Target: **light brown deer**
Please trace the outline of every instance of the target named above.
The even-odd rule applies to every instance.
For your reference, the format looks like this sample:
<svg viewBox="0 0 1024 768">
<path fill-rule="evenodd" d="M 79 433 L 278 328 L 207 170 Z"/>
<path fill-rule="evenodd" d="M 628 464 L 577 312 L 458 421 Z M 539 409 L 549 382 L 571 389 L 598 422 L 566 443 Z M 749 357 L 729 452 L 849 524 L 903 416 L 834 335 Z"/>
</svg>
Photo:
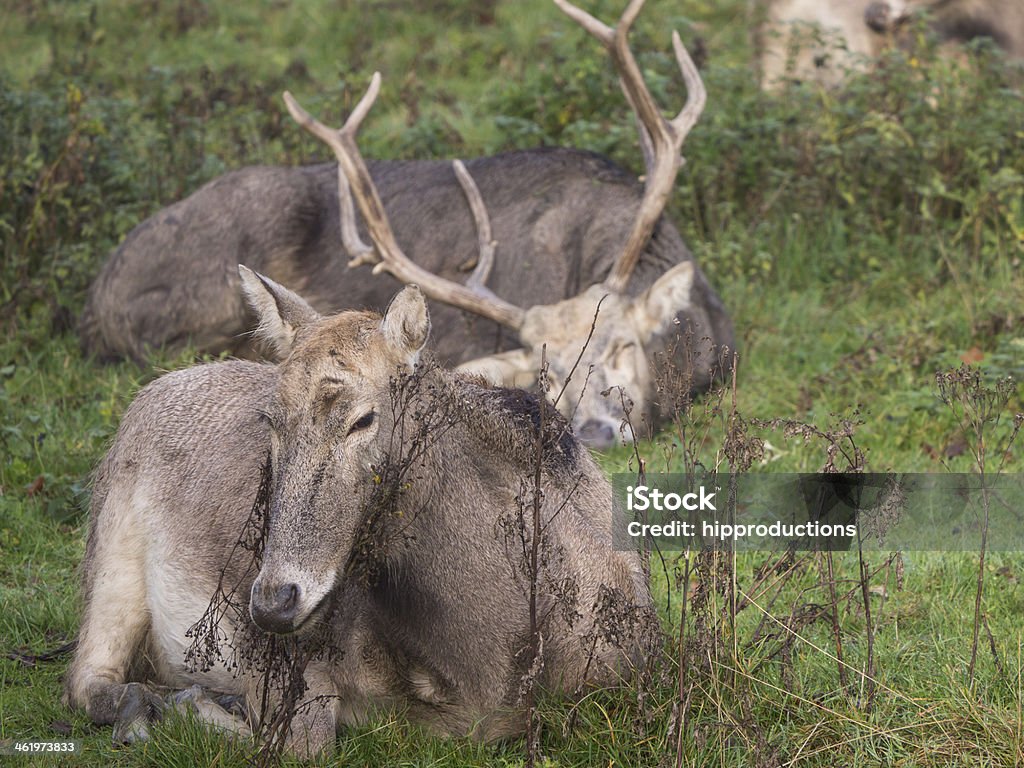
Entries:
<svg viewBox="0 0 1024 768">
<path fill-rule="evenodd" d="M 839 85 L 848 71 L 861 69 L 888 47 L 904 44 L 909 21 L 917 14 L 924 14 L 930 26 L 943 42 L 946 55 L 957 55 L 957 45 L 979 37 L 990 38 L 1014 58 L 1024 58 L 1024 5 L 1018 0 L 765 0 L 765 20 L 760 32 L 762 83 L 766 88 L 776 88 L 791 80 L 816 82 L 829 87 Z"/>
<path fill-rule="evenodd" d="M 295 716 L 286 732 L 289 750 L 307 756 L 328 749 L 342 725 L 361 723 L 381 709 L 396 708 L 439 732 L 489 739 L 520 733 L 525 723 L 518 690 L 529 669 L 542 669 L 537 685 L 571 693 L 585 684 L 612 684 L 629 676 L 650 619 L 651 599 L 638 553 L 613 551 L 611 485 L 553 407 L 521 390 L 500 389 L 440 368 L 421 358 L 429 327 L 426 303 L 415 286 L 399 292 L 384 315 L 350 311 L 323 318 L 306 301 L 267 278 L 240 267 L 243 289 L 260 319 L 260 332 L 284 358 L 279 365 L 241 361 L 205 364 L 165 375 L 143 389 L 132 403 L 96 476 L 83 578 L 85 608 L 75 657 L 66 678 L 66 700 L 100 724 L 116 723 L 116 738 L 138 739 L 167 706 L 192 706 L 207 722 L 237 733 L 281 728 L 280 710 L 261 708 L 261 701 L 290 702 Z M 524 550 L 535 536 L 545 555 L 533 581 L 523 566 Z M 537 498 L 539 528 L 521 527 L 523 508 Z M 540 663 L 533 665 L 529 651 L 534 630 L 540 631 Z M 220 707 L 225 696 L 235 697 L 237 714 Z M 260 510 L 261 469 L 264 473 L 266 508 Z M 531 582 L 538 588 L 531 620 Z M 620 616 L 613 629 L 606 614 Z"/>
</svg>

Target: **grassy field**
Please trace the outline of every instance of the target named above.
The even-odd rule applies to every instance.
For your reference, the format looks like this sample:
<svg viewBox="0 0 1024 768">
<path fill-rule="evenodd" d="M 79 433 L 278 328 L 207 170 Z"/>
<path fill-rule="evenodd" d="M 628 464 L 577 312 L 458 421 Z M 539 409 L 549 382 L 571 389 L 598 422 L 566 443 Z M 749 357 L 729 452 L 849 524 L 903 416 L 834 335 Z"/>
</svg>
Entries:
<svg viewBox="0 0 1024 768">
<path fill-rule="evenodd" d="M 167 722 L 150 744 L 113 751 L 109 732 L 59 704 L 64 660 L 28 659 L 76 635 L 76 567 L 82 555 L 90 477 L 134 392 L 161 371 L 192 363 L 188 353 L 144 368 L 125 363 L 103 367 L 81 356 L 74 327 L 87 285 L 110 250 L 141 219 L 227 169 L 255 163 L 299 163 L 323 157 L 283 112 L 279 92 L 289 87 L 310 110 L 334 121 L 359 96 L 374 69 L 384 73 L 384 92 L 363 132 L 364 153 L 376 157 L 463 157 L 546 143 L 599 150 L 638 171 L 633 125 L 601 51 L 543 0 L 444 0 L 233 4 L 220 0 L 65 2 L 16 0 L 0 8 L 0 648 L 0 739 L 82 739 L 84 765 L 241 765 L 247 753 L 186 721 Z M 744 0 L 649 0 L 633 40 L 656 96 L 667 108 L 683 99 L 669 54 L 668 28 L 703 52 L 708 109 L 689 139 L 670 213 L 733 314 L 741 354 L 736 388 L 715 411 L 713 397 L 680 414 L 678 428 L 638 447 L 653 469 L 678 469 L 695 460 L 732 465 L 736 438 L 769 443 L 756 471 L 817 471 L 827 462 L 830 440 L 757 425 L 757 420 L 791 419 L 829 431 L 849 417 L 870 472 L 974 472 L 979 438 L 940 397 L 935 375 L 971 363 L 983 389 L 1024 373 L 1024 114 L 1020 72 L 983 46 L 971 49 L 963 67 L 937 60 L 929 39 L 833 94 L 804 86 L 771 96 L 756 89 Z M 905 553 L 902 558 L 835 556 L 830 580 L 823 557 L 765 570 L 768 554 L 721 561 L 698 556 L 654 568 L 667 636 L 665 658 L 635 690 L 594 692 L 577 706 L 549 699 L 543 703 L 541 752 L 551 766 L 675 765 L 760 766 L 1024 765 L 1023 555 L 993 552 L 985 562 L 984 617 L 975 676 L 969 679 L 978 553 Z M 345 734 L 330 765 L 523 765 L 522 742 L 488 746 L 430 738 L 398 718 Z M 1024 404 L 1024 388 L 1013 382 L 982 430 L 990 471 L 1024 472 L 1024 447 L 1000 453 Z M 601 458 L 609 472 L 636 468 L 625 447 Z M 620 3 L 597 0 L 584 5 L 610 21 Z M 846 666 L 836 664 L 836 625 Z"/>
</svg>

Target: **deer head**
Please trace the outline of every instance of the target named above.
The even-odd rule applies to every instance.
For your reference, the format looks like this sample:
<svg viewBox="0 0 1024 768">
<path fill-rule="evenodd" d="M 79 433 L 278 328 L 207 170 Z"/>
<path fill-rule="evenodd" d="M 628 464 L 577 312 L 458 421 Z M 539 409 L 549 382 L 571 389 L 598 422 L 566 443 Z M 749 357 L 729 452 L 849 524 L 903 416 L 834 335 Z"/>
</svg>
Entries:
<svg viewBox="0 0 1024 768">
<path fill-rule="evenodd" d="M 543 365 L 549 395 L 573 424 L 582 440 L 595 448 L 614 444 L 617 435 L 632 437 L 623 426 L 626 409 L 648 414 L 653 404 L 654 378 L 646 345 L 673 323 L 678 313 L 689 308 L 695 267 L 684 262 L 667 271 L 651 288 L 636 298 L 626 294 L 626 286 L 667 202 L 682 160 L 679 149 L 704 108 L 706 93 L 696 68 L 675 32 L 672 37 L 674 52 L 689 94 L 684 108 L 671 120 L 666 120 L 652 98 L 626 39 L 645 0 L 632 0 L 613 29 L 564 0 L 554 0 L 556 5 L 601 42 L 609 52 L 627 98 L 636 113 L 647 169 L 644 194 L 629 235 L 604 284 L 591 286 L 578 295 L 555 304 L 519 308 L 494 295 L 485 285 L 495 255 L 489 220 L 478 189 L 460 161 L 452 163 L 477 222 L 481 250 L 475 270 L 464 285 L 440 278 L 413 263 L 398 246 L 375 186 L 356 145 L 355 134 L 379 92 L 381 77 L 375 72 L 369 88 L 341 129 L 332 129 L 315 120 L 287 93 L 283 94 L 289 112 L 300 125 L 329 146 L 337 157 L 342 240 L 353 257 L 349 265 L 373 264 L 374 272 L 387 271 L 399 280 L 419 286 L 427 296 L 492 320 L 514 331 L 524 346 L 520 349 L 464 363 L 459 369 L 478 373 L 501 385 L 522 386 L 537 380 Z M 373 245 L 362 243 L 356 228 L 353 199 L 364 217 Z"/>
<path fill-rule="evenodd" d="M 300 631 L 316 613 L 334 587 L 350 555 L 371 478 L 393 443 L 392 381 L 412 371 L 427 340 L 430 325 L 424 298 L 416 287 L 408 287 L 397 294 L 382 317 L 368 312 L 347 312 L 323 318 L 299 296 L 267 278 L 240 265 L 243 292 L 262 322 L 256 333 L 276 348 L 281 356 L 278 381 L 268 407 L 261 414 L 269 427 L 273 484 L 270 499 L 268 536 L 261 570 L 252 587 L 250 609 L 254 621 L 264 630 L 282 633 Z"/>
</svg>

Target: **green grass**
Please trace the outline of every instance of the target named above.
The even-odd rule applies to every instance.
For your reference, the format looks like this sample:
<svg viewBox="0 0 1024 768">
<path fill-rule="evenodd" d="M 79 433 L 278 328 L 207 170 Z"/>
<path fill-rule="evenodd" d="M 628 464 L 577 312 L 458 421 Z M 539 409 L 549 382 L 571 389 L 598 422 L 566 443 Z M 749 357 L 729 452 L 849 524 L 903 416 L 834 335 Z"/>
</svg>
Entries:
<svg viewBox="0 0 1024 768">
<path fill-rule="evenodd" d="M 365 153 L 377 157 L 461 157 L 556 142 L 601 151 L 638 170 L 632 123 L 600 51 L 542 0 L 423 0 L 413 3 L 229 3 L 222 0 L 78 3 L 19 0 L 0 9 L 0 571 L 0 652 L 40 653 L 74 637 L 90 470 L 99 460 L 134 392 L 162 370 L 190 364 L 188 353 L 144 369 L 128 363 L 103 367 L 81 357 L 72 321 L 103 258 L 140 219 L 229 168 L 261 162 L 295 164 L 323 155 L 282 113 L 279 93 L 290 87 L 307 107 L 333 121 L 360 95 L 373 69 L 385 73 L 384 92 L 362 134 Z M 634 36 L 642 67 L 665 108 L 682 100 L 668 50 L 668 27 L 707 45 L 708 109 L 689 139 L 670 213 L 732 313 L 739 343 L 738 408 L 744 419 L 792 418 L 825 427 L 860 407 L 856 438 L 872 471 L 974 471 L 967 438 L 937 394 L 934 374 L 972 360 L 988 382 L 1024 373 L 1024 105 L 1014 73 L 987 49 L 972 50 L 967 69 L 939 61 L 927 40 L 910 60 L 894 54 L 875 74 L 854 78 L 840 95 L 803 87 L 775 97 L 757 91 L 746 36 L 747 4 L 741 0 L 650 0 Z M 869 711 L 865 699 L 866 617 L 858 591 L 838 605 L 852 690 L 840 690 L 831 625 L 822 619 L 785 631 L 797 608 L 830 602 L 814 564 L 789 579 L 776 600 L 758 592 L 731 626 L 720 591 L 687 616 L 689 698 L 683 745 L 685 765 L 1021 765 L 1024 761 L 1022 626 L 1024 555 L 996 552 L 986 561 L 984 610 L 1000 660 L 997 668 L 983 630 L 975 686 L 967 684 L 978 555 L 970 553 L 907 553 L 902 590 L 893 567 L 871 577 L 877 693 Z M 675 662 L 682 588 L 655 568 L 654 583 L 668 636 L 668 659 L 645 691 L 593 691 L 577 706 L 551 698 L 542 703 L 542 751 L 550 766 L 672 764 Z M 68 731 L 86 745 L 80 765 L 242 765 L 247 751 L 187 722 L 169 720 L 148 744 L 112 751 L 109 732 L 59 704 L 64 659 L 34 665 L 0 657 L 0 738 L 58 738 Z M 431 737 L 392 717 L 341 736 L 333 765 L 523 765 L 522 742 L 486 746 Z M 773 446 L 757 471 L 813 471 L 825 464 L 824 444 L 751 428 Z M 707 463 L 722 459 L 728 411 L 702 417 L 705 399 L 690 416 L 690 428 L 710 425 L 699 455 Z M 679 436 L 671 430 L 640 447 L 652 470 L 680 468 Z M 734 569 L 740 592 L 752 589 L 764 555 L 739 556 Z M 1005 416 L 1024 409 L 1024 390 L 1015 385 L 1001 425 L 988 433 L 989 452 L 1009 434 Z M 856 587 L 856 557 L 836 557 L 840 593 Z M 600 458 L 609 472 L 631 468 L 630 451 L 621 448 Z M 1024 448 L 1017 444 L 1007 458 L 1006 471 L 1024 470 Z M 586 5 L 609 20 L 620 4 L 602 0 Z"/>
</svg>

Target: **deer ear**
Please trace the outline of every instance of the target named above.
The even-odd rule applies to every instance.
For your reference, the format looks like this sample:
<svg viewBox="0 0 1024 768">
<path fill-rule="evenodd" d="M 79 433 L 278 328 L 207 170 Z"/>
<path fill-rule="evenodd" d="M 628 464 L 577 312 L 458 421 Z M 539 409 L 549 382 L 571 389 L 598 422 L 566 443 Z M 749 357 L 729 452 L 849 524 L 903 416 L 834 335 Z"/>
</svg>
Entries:
<svg viewBox="0 0 1024 768">
<path fill-rule="evenodd" d="M 646 292 L 636 299 L 631 309 L 634 314 L 641 337 L 645 339 L 658 333 L 671 323 L 679 312 L 687 310 L 691 307 L 691 293 L 694 277 L 694 264 L 689 261 L 684 261 L 666 272 Z"/>
<path fill-rule="evenodd" d="M 259 319 L 259 324 L 254 332 L 254 336 L 270 345 L 278 359 L 285 358 L 291 349 L 298 331 L 320 319 L 320 315 L 301 297 L 272 280 L 240 264 L 238 267 L 243 293 L 247 301 Z"/>
<path fill-rule="evenodd" d="M 409 285 L 397 294 L 392 300 L 381 322 L 381 331 L 385 339 L 403 361 L 411 367 L 415 366 L 421 350 L 425 346 L 430 330 L 430 322 L 425 299 L 417 286 Z"/>
</svg>

